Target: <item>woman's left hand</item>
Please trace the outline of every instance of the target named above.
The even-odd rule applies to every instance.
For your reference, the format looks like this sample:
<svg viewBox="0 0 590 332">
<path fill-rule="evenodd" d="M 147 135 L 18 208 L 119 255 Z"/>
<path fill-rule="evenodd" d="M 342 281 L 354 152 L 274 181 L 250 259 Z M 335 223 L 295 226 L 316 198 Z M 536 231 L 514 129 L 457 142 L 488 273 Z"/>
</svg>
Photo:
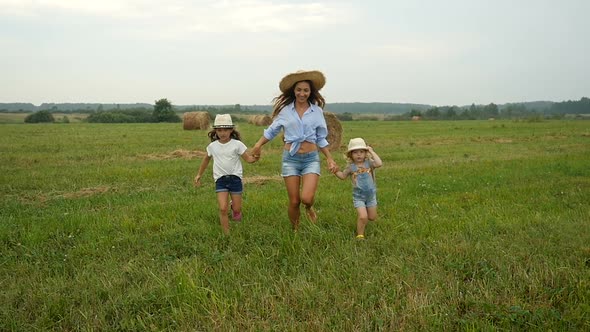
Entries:
<svg viewBox="0 0 590 332">
<path fill-rule="evenodd" d="M 338 167 L 334 160 L 332 159 L 328 159 L 328 168 L 331 173 L 334 173 L 338 171 Z"/>
</svg>

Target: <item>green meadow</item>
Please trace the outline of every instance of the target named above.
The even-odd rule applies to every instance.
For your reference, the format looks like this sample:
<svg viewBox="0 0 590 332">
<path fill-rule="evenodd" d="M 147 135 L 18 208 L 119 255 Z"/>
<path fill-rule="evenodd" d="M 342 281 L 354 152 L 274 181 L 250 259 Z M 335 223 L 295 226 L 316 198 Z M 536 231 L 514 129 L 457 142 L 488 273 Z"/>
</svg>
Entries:
<svg viewBox="0 0 590 332">
<path fill-rule="evenodd" d="M 191 185 L 208 141 L 205 131 L 182 131 L 182 124 L 1 124 L 0 129 L 0 331 L 396 331 L 573 331 L 590 330 L 590 121 L 429 121 L 425 122 L 343 121 L 342 150 L 332 152 L 342 169 L 345 164 L 343 148 L 351 137 L 363 137 L 383 159 L 384 166 L 376 171 L 380 218 L 367 226 L 367 241 L 354 240 L 356 216 L 351 199 L 351 184 L 328 173 L 322 156 L 323 173 L 315 201 L 319 217 L 317 225 L 303 219 L 298 233 L 292 233 L 286 211 L 287 197 L 280 174 L 280 140 L 265 145 L 261 161 L 244 165 L 244 221 L 231 224 L 230 236 L 221 235 L 210 163 L 201 188 Z M 240 122 L 238 128 L 246 145 L 252 146 L 264 128 Z"/>
</svg>

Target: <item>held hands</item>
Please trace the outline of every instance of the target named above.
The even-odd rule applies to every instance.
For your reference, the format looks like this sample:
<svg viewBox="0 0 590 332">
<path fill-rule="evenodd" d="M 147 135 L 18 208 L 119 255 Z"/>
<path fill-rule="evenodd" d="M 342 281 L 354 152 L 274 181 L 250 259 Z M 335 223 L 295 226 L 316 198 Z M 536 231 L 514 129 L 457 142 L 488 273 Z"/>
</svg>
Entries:
<svg viewBox="0 0 590 332">
<path fill-rule="evenodd" d="M 326 161 L 328 162 L 328 167 L 329 171 L 333 174 L 339 171 L 339 167 L 338 166 L 332 158 L 330 158 Z"/>
<path fill-rule="evenodd" d="M 261 147 L 257 145 L 256 145 L 250 150 L 250 154 L 255 158 L 255 161 L 258 161 L 260 159 L 261 151 Z"/>
</svg>

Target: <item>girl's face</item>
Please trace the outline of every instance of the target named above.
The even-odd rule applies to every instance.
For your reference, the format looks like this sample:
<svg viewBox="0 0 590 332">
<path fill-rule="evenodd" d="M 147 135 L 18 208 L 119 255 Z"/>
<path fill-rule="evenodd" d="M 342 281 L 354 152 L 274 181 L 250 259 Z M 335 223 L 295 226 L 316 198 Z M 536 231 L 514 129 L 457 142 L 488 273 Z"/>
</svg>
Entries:
<svg viewBox="0 0 590 332">
<path fill-rule="evenodd" d="M 231 132 L 232 134 L 233 130 L 232 128 L 216 128 L 215 130 L 216 134 L 219 138 L 219 141 L 223 143 L 227 142 L 229 141 L 231 137 Z"/>
<path fill-rule="evenodd" d="M 351 153 L 352 160 L 356 163 L 359 163 L 364 161 L 366 157 L 367 151 L 362 149 L 358 149 L 360 150 L 353 150 Z"/>
<path fill-rule="evenodd" d="M 308 81 L 301 81 L 295 84 L 294 91 L 297 103 L 307 103 L 308 100 L 311 93 L 311 87 Z"/>
</svg>

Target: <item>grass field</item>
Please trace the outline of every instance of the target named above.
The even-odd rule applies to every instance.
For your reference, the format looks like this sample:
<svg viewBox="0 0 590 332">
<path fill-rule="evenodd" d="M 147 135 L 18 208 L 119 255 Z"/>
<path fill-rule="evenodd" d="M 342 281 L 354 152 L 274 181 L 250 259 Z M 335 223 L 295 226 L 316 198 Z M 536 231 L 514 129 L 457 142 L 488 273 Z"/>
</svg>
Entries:
<svg viewBox="0 0 590 332">
<path fill-rule="evenodd" d="M 0 128 L 0 331 L 103 331 L 210 331 L 250 330 L 297 331 L 403 331 L 506 330 L 565 331 L 590 330 L 590 121 L 513 122 L 509 121 L 409 122 L 344 122 L 343 145 L 352 137 L 363 136 L 381 156 L 385 165 L 377 171 L 379 221 L 367 225 L 367 241 L 354 241 L 356 215 L 351 203 L 351 184 L 327 173 L 325 161 L 316 201 L 319 217 L 317 226 L 303 220 L 299 233 L 292 233 L 286 213 L 287 196 L 280 176 L 280 141 L 268 143 L 258 164 L 245 164 L 244 222 L 231 225 L 231 235 L 224 237 L 219 226 L 211 169 L 207 169 L 203 188 L 191 186 L 208 140 L 204 131 L 182 131 L 182 124 L 2 124 Z M 238 128 L 246 145 L 253 146 L 263 129 L 242 122 Z M 337 162 L 344 167 L 343 153 L 334 152 Z"/>
</svg>

